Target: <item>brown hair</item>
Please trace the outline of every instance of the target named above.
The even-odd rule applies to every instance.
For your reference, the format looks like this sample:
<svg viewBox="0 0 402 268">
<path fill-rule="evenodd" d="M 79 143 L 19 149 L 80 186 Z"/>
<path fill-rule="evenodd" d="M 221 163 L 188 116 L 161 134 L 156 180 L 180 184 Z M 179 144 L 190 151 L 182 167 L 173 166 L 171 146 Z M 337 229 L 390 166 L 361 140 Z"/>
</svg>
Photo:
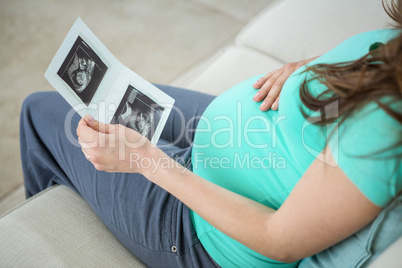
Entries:
<svg viewBox="0 0 402 268">
<path fill-rule="evenodd" d="M 310 110 L 320 112 L 320 118 L 310 118 L 312 121 L 321 126 L 339 119 L 338 123 L 340 124 L 355 111 L 360 109 L 366 104 L 370 102 L 374 102 L 388 114 L 402 124 L 402 112 L 399 105 L 397 110 L 391 109 L 390 103 L 381 102 L 381 99 L 386 96 L 392 97 L 392 100 L 398 102 L 402 101 L 402 31 L 398 37 L 383 45 L 378 48 L 374 49 L 364 56 L 355 61 L 332 64 L 318 64 L 306 68 L 305 72 L 312 72 L 312 77 L 304 81 L 300 88 L 300 95 L 303 105 Z M 390 5 L 383 2 L 383 6 L 386 12 L 396 23 L 395 28 L 402 30 L 402 4 L 402 0 L 398 0 L 398 5 L 393 0 Z M 317 80 L 328 88 L 317 96 L 313 96 L 309 91 L 307 85 L 311 80 Z M 338 116 L 327 118 L 325 114 L 325 107 L 337 101 L 338 103 Z M 307 119 L 308 116 L 301 106 L 301 111 Z M 402 140 L 399 140 L 398 145 L 402 145 Z"/>
<path fill-rule="evenodd" d="M 374 102 L 389 115 L 402 125 L 402 112 L 401 105 L 396 105 L 397 110 L 391 109 L 391 102 L 384 103 L 380 100 L 384 97 L 390 97 L 395 102 L 402 103 L 402 0 L 399 0 L 397 5 L 394 0 L 389 4 L 384 4 L 384 0 L 382 3 L 386 13 L 393 19 L 394 23 L 393 27 L 400 30 L 399 35 L 394 39 L 376 49 L 372 50 L 367 54 L 356 61 L 346 62 L 335 64 L 318 64 L 306 68 L 305 72 L 312 72 L 312 78 L 305 80 L 300 87 L 300 94 L 301 100 L 305 107 L 313 111 L 319 111 L 320 116 L 315 118 L 309 118 L 307 113 L 300 107 L 302 113 L 306 119 L 315 124 L 322 126 L 335 121 L 339 119 L 338 124 L 341 124 L 346 119 L 369 102 Z M 310 93 L 307 86 L 308 82 L 313 80 L 317 80 L 328 88 L 316 97 Z M 337 113 L 336 117 L 326 117 L 326 108 L 330 107 L 333 102 L 338 102 Z M 402 137 L 400 136 L 395 145 L 385 148 L 366 156 L 357 156 L 360 157 L 372 157 L 378 153 L 384 152 L 402 145 Z M 390 157 L 394 157 L 401 161 L 402 153 L 398 153 Z M 390 202 L 402 194 L 402 189 Z"/>
</svg>

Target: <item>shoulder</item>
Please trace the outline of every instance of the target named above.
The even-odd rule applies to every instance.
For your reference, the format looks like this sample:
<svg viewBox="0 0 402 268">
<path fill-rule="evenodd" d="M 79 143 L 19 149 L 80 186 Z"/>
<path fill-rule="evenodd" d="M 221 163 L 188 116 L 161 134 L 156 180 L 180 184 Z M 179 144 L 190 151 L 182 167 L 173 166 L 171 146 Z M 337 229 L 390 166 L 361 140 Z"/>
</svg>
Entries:
<svg viewBox="0 0 402 268">
<path fill-rule="evenodd" d="M 401 166 L 402 144 L 402 126 L 399 121 L 390 115 L 376 103 L 369 103 L 349 116 L 346 120 L 339 125 L 336 124 L 332 127 L 334 131 L 332 136 L 329 141 L 329 145 L 336 161 L 339 166 L 352 182 L 375 204 L 379 206 L 385 206 L 396 194 L 402 190 L 402 170 Z M 383 100 L 387 106 L 396 112 L 401 113 L 402 100 L 392 101 L 388 99 Z"/>
</svg>

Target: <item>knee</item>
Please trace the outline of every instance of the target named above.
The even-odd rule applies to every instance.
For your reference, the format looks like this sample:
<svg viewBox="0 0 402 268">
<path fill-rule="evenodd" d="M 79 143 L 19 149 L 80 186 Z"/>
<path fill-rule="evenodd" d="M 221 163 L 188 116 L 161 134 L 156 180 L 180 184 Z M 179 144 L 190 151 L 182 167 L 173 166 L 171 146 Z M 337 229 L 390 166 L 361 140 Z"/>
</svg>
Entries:
<svg viewBox="0 0 402 268">
<path fill-rule="evenodd" d="M 30 109 L 30 108 L 38 106 L 43 106 L 45 102 L 46 103 L 57 97 L 58 93 L 56 92 L 37 92 L 33 93 L 27 97 L 25 99 L 22 105 L 22 110 Z"/>
<path fill-rule="evenodd" d="M 62 97 L 56 92 L 36 92 L 26 97 L 22 105 L 21 112 L 21 117 L 28 116 L 32 114 L 34 112 L 35 114 L 38 113 L 40 114 L 49 113 L 49 106 L 53 103 L 57 103 L 57 100 Z"/>
</svg>

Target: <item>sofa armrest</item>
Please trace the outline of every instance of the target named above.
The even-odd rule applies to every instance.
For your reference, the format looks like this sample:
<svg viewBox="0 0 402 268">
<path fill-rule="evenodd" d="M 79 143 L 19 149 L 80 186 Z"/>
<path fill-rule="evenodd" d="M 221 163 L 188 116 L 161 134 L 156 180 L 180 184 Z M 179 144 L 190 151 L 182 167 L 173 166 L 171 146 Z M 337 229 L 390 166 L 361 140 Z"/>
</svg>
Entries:
<svg viewBox="0 0 402 268">
<path fill-rule="evenodd" d="M 26 201 L 0 218 L 0 267 L 79 267 L 145 267 L 145 265 L 140 261 L 120 243 L 99 219 L 82 197 L 66 186 L 53 186 Z"/>
</svg>

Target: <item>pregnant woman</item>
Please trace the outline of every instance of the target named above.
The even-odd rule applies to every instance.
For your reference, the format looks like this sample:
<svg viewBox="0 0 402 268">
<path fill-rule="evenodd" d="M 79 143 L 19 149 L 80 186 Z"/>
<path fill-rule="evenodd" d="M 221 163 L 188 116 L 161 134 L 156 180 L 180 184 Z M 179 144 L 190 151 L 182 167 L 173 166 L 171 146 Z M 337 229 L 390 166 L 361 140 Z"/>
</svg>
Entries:
<svg viewBox="0 0 402 268">
<path fill-rule="evenodd" d="M 70 128 L 65 128 L 66 113 L 72 108 L 55 92 L 36 93 L 27 98 L 23 106 L 21 118 L 21 150 L 27 196 L 31 196 L 56 183 L 69 186 L 82 196 L 105 224 L 122 243 L 149 267 L 297 267 L 299 260 L 320 252 L 351 236 L 372 222 L 393 199 L 400 197 L 402 186 L 402 43 L 400 10 L 395 4 L 389 13 L 399 23 L 396 28 L 362 33 L 347 40 L 321 57 L 287 65 L 266 75 L 248 79 L 217 97 L 166 86 L 158 86 L 176 100 L 176 107 L 169 118 L 157 147 L 136 131 L 121 125 L 108 125 L 99 123 L 89 116 L 81 119 L 77 114 L 72 120 Z M 72 132 L 77 142 L 72 142 L 65 136 Z M 355 246 L 355 252 L 364 251 L 364 247 Z M 327 256 L 333 260 L 340 256 Z M 390 237 L 401 236 L 394 232 Z"/>
</svg>

